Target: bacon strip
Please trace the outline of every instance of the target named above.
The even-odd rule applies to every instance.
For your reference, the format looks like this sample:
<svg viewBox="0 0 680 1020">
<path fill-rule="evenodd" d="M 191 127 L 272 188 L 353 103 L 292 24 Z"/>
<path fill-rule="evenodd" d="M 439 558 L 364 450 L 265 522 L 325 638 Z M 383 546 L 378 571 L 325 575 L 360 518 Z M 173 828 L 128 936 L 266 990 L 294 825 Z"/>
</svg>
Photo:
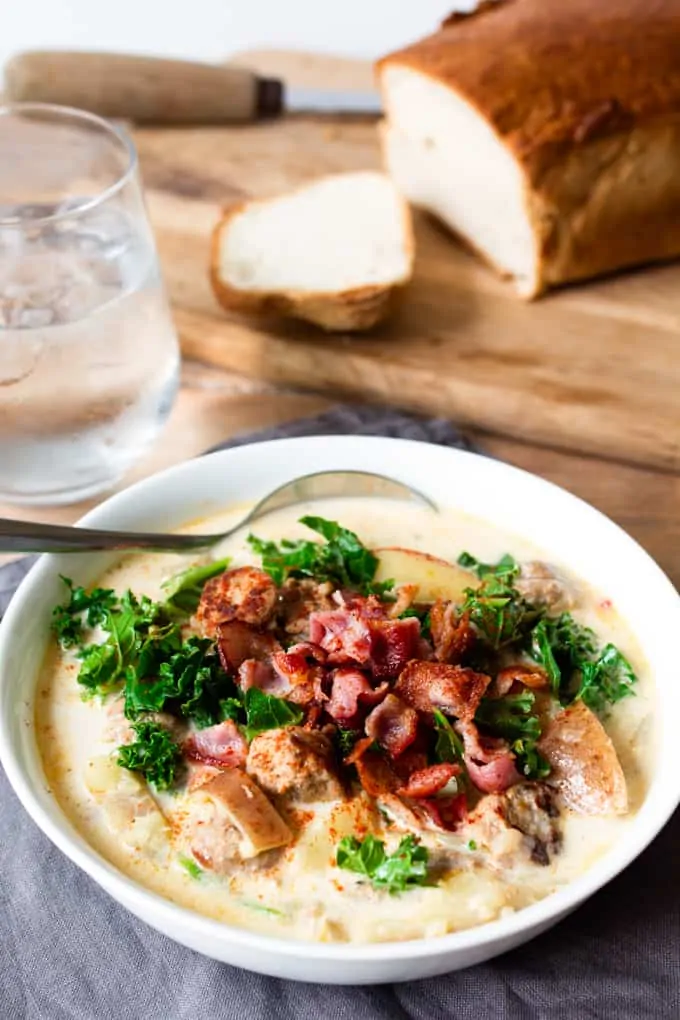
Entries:
<svg viewBox="0 0 680 1020">
<path fill-rule="evenodd" d="M 381 701 L 388 689 L 388 685 L 384 683 L 377 688 L 373 688 L 364 673 L 357 669 L 347 668 L 339 668 L 332 673 L 331 697 L 325 707 L 328 714 L 336 721 L 342 724 L 346 724 L 354 718 L 359 710 L 359 704 L 374 705 Z"/>
<path fill-rule="evenodd" d="M 420 623 L 418 619 L 394 620 L 386 618 L 386 608 L 372 595 L 368 599 L 355 598 L 335 610 L 311 613 L 309 620 L 310 639 L 327 653 L 329 663 L 347 665 L 351 663 L 370 667 L 376 678 L 384 679 L 397 677 L 407 662 L 417 654 L 420 635 Z"/>
<path fill-rule="evenodd" d="M 416 712 L 393 694 L 388 694 L 385 698 L 368 716 L 365 723 L 366 734 L 381 745 L 391 757 L 397 757 L 405 751 L 407 747 L 415 741 L 417 734 L 418 718 Z"/>
<path fill-rule="evenodd" d="M 519 663 L 506 667 L 497 674 L 494 684 L 494 689 L 501 697 L 508 693 L 515 683 L 519 683 L 531 689 L 543 689 L 548 687 L 549 683 L 547 673 L 537 666 L 527 665 Z"/>
<path fill-rule="evenodd" d="M 225 768 L 242 767 L 245 763 L 249 746 L 233 720 L 226 720 L 221 723 L 195 732 L 185 741 L 182 747 L 183 754 L 191 760 L 205 764 Z"/>
<path fill-rule="evenodd" d="M 272 656 L 271 663 L 274 671 L 284 685 L 282 689 L 283 693 L 287 699 L 297 704 L 305 705 L 326 700 L 326 696 L 323 690 L 325 672 L 323 668 L 317 665 L 311 665 L 306 657 L 301 653 L 279 651 Z"/>
<path fill-rule="evenodd" d="M 472 648 L 475 642 L 475 633 L 470 623 L 470 613 L 465 613 L 458 617 L 453 603 L 447 602 L 440 599 L 430 608 L 430 630 L 433 642 L 435 658 L 440 662 L 451 664 L 460 664 L 464 657 Z"/>
<path fill-rule="evenodd" d="M 310 640 L 314 643 L 320 645 L 327 654 L 329 663 L 344 664 L 351 662 L 364 664 L 369 661 L 371 654 L 371 636 L 367 621 L 355 614 L 344 609 L 314 612 L 309 616 L 309 628 Z"/>
<path fill-rule="evenodd" d="M 409 661 L 417 655 L 420 636 L 420 621 L 416 618 L 412 617 L 402 620 L 370 620 L 369 625 L 371 643 L 370 658 L 373 675 L 377 678 L 392 678 L 397 677 Z"/>
<path fill-rule="evenodd" d="M 425 810 L 430 820 L 436 827 L 448 831 L 454 831 L 467 819 L 468 811 L 467 798 L 465 792 L 452 797 L 439 797 L 435 799 L 423 799 L 418 802 L 421 808 Z"/>
<path fill-rule="evenodd" d="M 258 630 L 241 621 L 235 620 L 230 622 L 222 623 L 217 627 L 216 636 L 218 651 L 221 663 L 226 672 L 230 674 L 236 673 L 244 662 L 249 659 L 265 659 L 282 648 L 270 632 Z"/>
<path fill-rule="evenodd" d="M 381 755 L 374 752 L 366 751 L 356 762 L 357 773 L 361 784 L 366 793 L 373 797 L 378 797 L 384 794 L 392 792 L 399 786 L 399 781 L 389 764 Z"/>
<path fill-rule="evenodd" d="M 450 780 L 461 772 L 460 765 L 452 763 L 440 763 L 419 770 L 412 773 L 406 784 L 397 790 L 398 794 L 411 798 L 426 798 L 431 797 L 445 787 Z"/>
<path fill-rule="evenodd" d="M 504 740 L 480 736 L 477 726 L 473 722 L 459 723 L 457 728 L 462 735 L 465 749 L 464 758 L 470 779 L 476 787 L 484 792 L 501 792 L 522 779 L 515 767 L 515 757 Z"/>
<path fill-rule="evenodd" d="M 414 660 L 410 662 L 402 672 L 394 688 L 395 692 L 407 704 L 418 711 L 431 712 L 435 707 L 451 713 L 461 720 L 472 720 L 486 689 L 490 682 L 490 677 L 466 667 Z"/>
</svg>

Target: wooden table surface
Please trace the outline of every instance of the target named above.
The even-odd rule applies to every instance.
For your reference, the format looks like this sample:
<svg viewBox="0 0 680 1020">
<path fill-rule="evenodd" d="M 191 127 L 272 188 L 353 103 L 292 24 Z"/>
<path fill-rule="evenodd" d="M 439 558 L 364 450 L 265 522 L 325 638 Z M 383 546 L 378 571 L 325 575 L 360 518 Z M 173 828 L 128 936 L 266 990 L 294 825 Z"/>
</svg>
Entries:
<svg viewBox="0 0 680 1020">
<path fill-rule="evenodd" d="M 680 475 L 588 455 L 567 453 L 505 437 L 468 432 L 483 451 L 554 481 L 599 508 L 638 540 L 660 564 L 676 585 L 680 585 Z M 180 394 L 166 429 L 151 452 L 117 488 L 199 453 L 227 437 L 318 413 L 333 405 L 329 398 L 283 390 L 190 361 L 184 361 Z M 68 506 L 45 508 L 0 506 L 0 515 L 68 523 L 76 520 L 97 501 Z M 298 60 L 298 80 L 313 76 L 314 57 Z M 280 71 L 287 71 L 286 57 L 277 58 Z"/>
</svg>

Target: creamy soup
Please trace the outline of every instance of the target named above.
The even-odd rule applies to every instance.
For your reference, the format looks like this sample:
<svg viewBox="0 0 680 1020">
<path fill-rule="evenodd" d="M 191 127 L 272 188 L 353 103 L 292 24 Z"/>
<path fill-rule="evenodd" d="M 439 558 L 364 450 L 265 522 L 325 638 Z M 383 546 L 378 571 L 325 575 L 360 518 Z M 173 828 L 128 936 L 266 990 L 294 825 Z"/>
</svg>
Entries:
<svg viewBox="0 0 680 1020">
<path fill-rule="evenodd" d="M 229 732 L 163 713 L 126 719 L 119 689 L 84 699 L 76 650 L 52 646 L 44 666 L 36 709 L 37 736 L 50 788 L 69 819 L 100 854 L 143 886 L 213 919 L 259 931 L 306 940 L 368 942 L 435 936 L 485 923 L 539 900 L 583 873 L 619 839 L 643 801 L 653 766 L 653 683 L 636 643 L 605 592 L 596 592 L 532 543 L 451 510 L 435 514 L 419 507 L 377 499 L 329 500 L 274 513 L 253 527 L 261 539 L 321 539 L 297 521 L 305 512 L 338 522 L 355 532 L 368 549 L 397 548 L 420 551 L 453 565 L 463 550 L 491 565 L 508 553 L 522 566 L 505 577 L 530 605 L 540 605 L 530 626 L 568 611 L 575 622 L 595 631 L 598 650 L 611 643 L 625 656 L 637 675 L 632 694 L 591 712 L 589 697 L 557 703 L 550 660 L 533 661 L 530 635 L 519 645 L 486 652 L 478 617 L 461 621 L 460 567 L 448 574 L 430 560 L 377 552 L 397 576 L 395 589 L 368 602 L 328 583 L 313 593 L 311 635 L 303 615 L 284 637 L 278 605 L 251 619 L 231 587 L 233 605 L 213 604 L 182 622 L 184 639 L 194 630 L 215 638 L 236 626 L 259 635 L 257 649 L 232 672 L 231 687 L 260 690 L 264 699 L 283 695 L 290 717 L 249 734 L 235 698 Z M 186 759 L 167 790 L 146 782 L 145 773 L 118 765 L 119 748 L 135 743 L 134 723 L 146 718 L 169 734 Z M 186 556 L 128 555 L 98 581 L 100 587 L 165 600 L 163 581 L 188 567 Z M 427 858 L 423 866 L 407 852 L 403 885 L 357 851 L 372 836 L 389 859 L 408 835 Z M 209 557 L 230 557 L 229 570 L 262 563 L 241 529 Z M 501 722 L 510 703 L 535 715 L 540 731 L 521 743 Z M 310 673 L 293 685 L 271 666 L 275 646 L 284 654 L 294 645 Z M 266 798 L 268 843 L 261 843 L 260 823 L 241 819 L 234 797 L 247 798 Z M 384 639 L 412 642 L 394 666 L 395 644 L 378 669 L 376 626 Z M 185 530 L 224 530 L 243 513 L 242 506 Z M 446 700 L 453 689 L 476 699 L 465 724 L 465 708 Z M 372 635 L 366 648 L 346 643 L 348 620 L 357 633 Z M 300 780 L 287 789 L 285 770 L 300 767 Z M 103 642 L 108 634 L 98 626 L 86 639 Z M 473 589 L 481 581 L 468 569 L 462 575 Z M 210 739 L 229 733 L 228 748 Z M 456 639 L 446 639 L 448 625 L 458 627 Z M 460 642 L 466 626 L 472 648 Z M 479 719 L 496 720 L 490 731 Z"/>
</svg>

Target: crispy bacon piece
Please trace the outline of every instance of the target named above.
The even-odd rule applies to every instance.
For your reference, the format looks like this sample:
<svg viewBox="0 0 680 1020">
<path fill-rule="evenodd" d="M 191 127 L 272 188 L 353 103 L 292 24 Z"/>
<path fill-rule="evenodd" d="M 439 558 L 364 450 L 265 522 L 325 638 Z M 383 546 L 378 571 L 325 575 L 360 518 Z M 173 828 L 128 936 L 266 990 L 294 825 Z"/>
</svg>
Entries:
<svg viewBox="0 0 680 1020">
<path fill-rule="evenodd" d="M 515 683 L 519 683 L 531 689 L 543 689 L 548 687 L 549 683 L 548 677 L 545 671 L 536 666 L 521 664 L 514 664 L 501 670 L 497 675 L 494 682 L 494 691 L 501 697 L 509 693 Z"/>
<path fill-rule="evenodd" d="M 515 757 L 504 740 L 481 736 L 475 724 L 469 721 L 456 726 L 464 740 L 464 759 L 471 780 L 476 787 L 484 792 L 501 792 L 522 779 L 515 767 Z"/>
<path fill-rule="evenodd" d="M 466 794 L 462 793 L 452 797 L 439 797 L 435 799 L 423 799 L 418 802 L 420 807 L 425 810 L 430 820 L 436 827 L 448 831 L 454 831 L 462 823 L 466 821 L 468 813 L 468 807 Z"/>
<path fill-rule="evenodd" d="M 393 620 L 385 618 L 385 607 L 372 595 L 368 599 L 356 598 L 336 610 L 312 613 L 310 617 L 310 640 L 322 647 L 327 654 L 329 663 L 345 665 L 349 663 L 370 666 L 375 677 L 385 679 L 397 676 L 409 660 L 417 654 L 420 635 L 419 619 Z"/>
<path fill-rule="evenodd" d="M 227 673 L 234 674 L 245 661 L 251 659 L 265 659 L 282 648 L 272 634 L 264 631 L 258 630 L 238 620 L 219 624 L 216 633 L 217 647 L 221 663 Z"/>
<path fill-rule="evenodd" d="M 397 677 L 409 661 L 417 654 L 420 636 L 420 620 L 412 617 L 402 620 L 370 620 L 369 627 L 371 642 L 370 658 L 373 675 L 377 678 L 390 678 Z"/>
<path fill-rule="evenodd" d="M 326 696 L 322 687 L 325 676 L 324 669 L 316 664 L 312 665 L 303 653 L 290 651 L 278 651 L 272 656 L 271 663 L 274 671 L 283 683 L 283 693 L 288 700 L 298 704 L 305 705 L 326 700 Z"/>
<path fill-rule="evenodd" d="M 359 709 L 359 704 L 374 705 L 384 698 L 389 686 L 385 683 L 374 689 L 365 674 L 355 668 L 339 668 L 332 673 L 331 697 L 325 707 L 329 715 L 336 721 L 342 724 L 346 724 L 355 717 Z"/>
<path fill-rule="evenodd" d="M 243 691 L 253 688 L 257 688 L 268 694 L 282 697 L 288 692 L 288 685 L 286 680 L 274 671 L 269 662 L 252 659 L 248 659 L 240 665 L 238 672 L 238 684 Z"/>
<path fill-rule="evenodd" d="M 361 785 L 366 793 L 373 797 L 378 797 L 395 791 L 400 784 L 398 778 L 385 758 L 376 752 L 367 751 L 355 763 Z"/>
<path fill-rule="evenodd" d="M 428 767 L 428 754 L 423 750 L 418 749 L 420 734 L 418 739 L 402 754 L 396 759 L 392 763 L 393 768 L 402 781 L 406 782 L 413 773 Z"/>
<path fill-rule="evenodd" d="M 318 645 L 311 642 L 301 642 L 288 647 L 288 653 L 302 655 L 307 659 L 311 659 L 320 664 L 324 664 L 327 659 L 325 651 Z"/>
<path fill-rule="evenodd" d="M 190 760 L 222 768 L 242 767 L 245 763 L 249 746 L 233 720 L 227 720 L 216 725 L 203 729 L 198 730 L 185 741 L 182 747 L 183 754 Z"/>
<path fill-rule="evenodd" d="M 435 708 L 439 708 L 452 714 L 462 720 L 472 720 L 490 681 L 490 677 L 466 667 L 414 660 L 409 663 L 400 675 L 394 689 L 396 694 L 408 705 L 421 712 L 431 712 Z"/>
<path fill-rule="evenodd" d="M 365 733 L 380 744 L 388 753 L 392 757 L 397 757 L 405 751 L 415 740 L 417 735 L 418 717 L 415 711 L 394 694 L 388 694 L 385 698 L 367 717 L 365 723 Z"/>
<path fill-rule="evenodd" d="M 430 609 L 430 628 L 434 649 L 435 658 L 440 662 L 451 664 L 460 664 L 465 656 L 472 648 L 475 642 L 475 633 L 470 623 L 470 616 L 467 612 L 458 617 L 453 603 L 438 599 Z"/>
<path fill-rule="evenodd" d="M 514 757 L 511 752 L 507 751 L 486 762 L 479 763 L 472 759 L 466 759 L 466 764 L 471 781 L 480 790 L 484 792 L 500 792 L 520 781 L 521 777 L 516 770 L 514 762 Z"/>
<path fill-rule="evenodd" d="M 274 612 L 277 596 L 277 589 L 271 577 L 263 571 L 253 567 L 244 566 L 226 572 L 208 581 L 204 586 L 195 616 L 195 620 L 204 634 L 210 637 L 215 636 L 218 627 L 221 623 L 236 620 L 255 626 L 261 626 L 269 621 Z"/>
<path fill-rule="evenodd" d="M 446 786 L 450 780 L 461 772 L 460 765 L 452 763 L 438 763 L 411 773 L 407 783 L 396 791 L 399 795 L 411 798 L 428 798 L 433 796 Z"/>
<path fill-rule="evenodd" d="M 323 612 L 313 612 L 309 618 L 309 633 L 311 641 L 321 646 L 327 654 L 329 663 L 344 664 L 351 662 L 364 664 L 369 661 L 371 654 L 371 636 L 367 620 L 344 608 Z"/>
</svg>

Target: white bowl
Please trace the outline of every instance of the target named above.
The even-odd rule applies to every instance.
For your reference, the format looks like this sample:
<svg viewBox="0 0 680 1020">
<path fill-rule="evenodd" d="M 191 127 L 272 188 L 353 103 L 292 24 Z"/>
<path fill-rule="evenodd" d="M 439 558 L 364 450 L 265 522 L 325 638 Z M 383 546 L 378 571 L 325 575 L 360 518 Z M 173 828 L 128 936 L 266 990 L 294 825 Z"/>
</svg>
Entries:
<svg viewBox="0 0 680 1020">
<path fill-rule="evenodd" d="M 440 504 L 458 508 L 530 538 L 612 598 L 641 645 L 656 681 L 660 723 L 655 776 L 643 805 L 621 841 L 575 882 L 528 908 L 479 927 L 441 937 L 397 943 L 362 945 L 309 943 L 260 935 L 210 920 L 161 898 L 123 875 L 99 855 L 76 832 L 47 788 L 34 738 L 33 703 L 36 681 L 49 635 L 49 613 L 61 595 L 58 577 L 60 572 L 88 585 L 115 559 L 111 554 L 44 556 L 18 589 L 0 628 L 0 747 L 3 766 L 24 807 L 50 839 L 113 897 L 147 923 L 181 943 L 218 960 L 271 975 L 314 982 L 355 984 L 413 980 L 469 966 L 520 945 L 554 924 L 628 865 L 656 835 L 680 801 L 680 772 L 677 767 L 677 721 L 680 717 L 680 687 L 677 664 L 677 636 L 680 631 L 680 599 L 665 575 L 632 539 L 595 509 L 550 483 L 497 461 L 443 447 L 396 439 L 336 436 L 283 440 L 232 449 L 184 463 L 118 494 L 87 515 L 82 522 L 92 526 L 162 531 L 210 514 L 235 501 L 254 500 L 292 477 L 313 470 L 352 468 L 379 471 L 412 484 Z"/>
</svg>

